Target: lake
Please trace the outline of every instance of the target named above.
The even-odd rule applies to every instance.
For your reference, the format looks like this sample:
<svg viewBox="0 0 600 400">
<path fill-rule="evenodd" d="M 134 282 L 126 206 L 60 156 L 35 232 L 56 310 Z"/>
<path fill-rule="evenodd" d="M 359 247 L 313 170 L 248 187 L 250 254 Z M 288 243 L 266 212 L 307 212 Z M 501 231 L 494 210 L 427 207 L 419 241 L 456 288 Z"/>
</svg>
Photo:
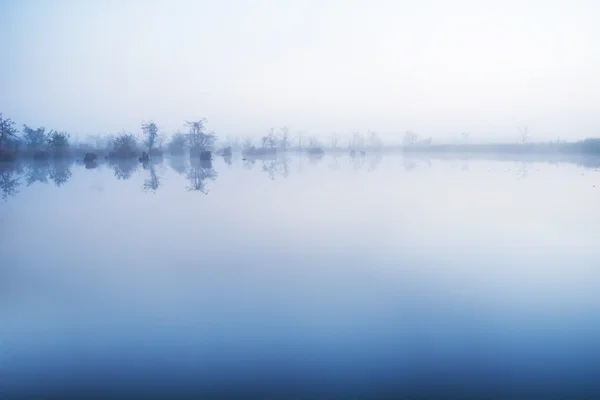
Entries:
<svg viewBox="0 0 600 400">
<path fill-rule="evenodd" d="M 186 158 L 168 158 L 145 167 L 136 162 L 85 166 L 80 163 L 20 163 L 0 168 L 0 398 L 354 398 L 598 399 L 600 396 L 600 171 L 580 164 L 514 160 L 433 158 L 367 154 L 353 159 L 343 155 L 311 159 L 294 155 L 273 160 L 215 159 L 211 165 L 192 163 Z"/>
</svg>

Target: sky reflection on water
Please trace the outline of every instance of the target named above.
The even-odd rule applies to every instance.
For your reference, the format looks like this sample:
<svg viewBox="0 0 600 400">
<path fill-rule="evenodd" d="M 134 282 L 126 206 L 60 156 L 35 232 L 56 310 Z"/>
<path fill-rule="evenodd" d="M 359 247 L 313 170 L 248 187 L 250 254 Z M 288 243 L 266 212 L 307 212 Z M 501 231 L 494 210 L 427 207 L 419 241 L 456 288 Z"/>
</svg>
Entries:
<svg viewBox="0 0 600 400">
<path fill-rule="evenodd" d="M 410 159 L 390 156 L 357 160 L 327 155 L 321 160 L 216 160 L 210 165 L 190 164 L 188 159 L 169 159 L 149 166 L 102 164 L 91 170 L 79 164 L 21 165 L 1 172 L 21 185 L 0 204 L 0 294 L 0 386 L 7 395 L 45 393 L 77 394 L 95 387 L 97 393 L 140 394 L 143 387 L 155 393 L 258 394 L 268 393 L 371 396 L 378 394 L 439 394 L 511 398 L 600 394 L 595 372 L 600 369 L 600 274 L 598 270 L 600 221 L 600 172 L 577 165 L 514 161 Z"/>
</svg>

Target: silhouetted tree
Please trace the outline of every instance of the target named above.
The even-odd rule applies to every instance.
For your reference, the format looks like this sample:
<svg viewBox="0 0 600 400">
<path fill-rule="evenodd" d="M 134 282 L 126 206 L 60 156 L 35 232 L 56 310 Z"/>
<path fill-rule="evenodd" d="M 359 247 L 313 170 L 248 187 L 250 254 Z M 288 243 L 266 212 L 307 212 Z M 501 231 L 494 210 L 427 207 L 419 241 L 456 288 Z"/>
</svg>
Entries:
<svg viewBox="0 0 600 400">
<path fill-rule="evenodd" d="M 110 154 L 112 158 L 134 158 L 136 154 L 137 142 L 136 138 L 131 134 L 125 134 L 125 133 L 118 136 L 113 140 L 112 144 L 113 150 Z"/>
<path fill-rule="evenodd" d="M 28 151 L 35 155 L 40 155 L 48 151 L 48 137 L 46 133 L 45 127 L 41 127 L 34 129 L 26 125 L 23 125 L 23 138 Z"/>
<path fill-rule="evenodd" d="M 198 121 L 186 122 L 189 129 L 187 137 L 190 148 L 190 154 L 194 156 L 199 156 L 202 152 L 207 151 L 212 151 L 213 146 L 217 139 L 217 136 L 212 132 L 205 132 L 204 124 L 207 120 L 203 119 Z"/>
<path fill-rule="evenodd" d="M 274 129 L 271 129 L 268 135 L 263 136 L 261 139 L 261 143 L 263 148 L 271 150 L 275 150 L 277 148 L 277 144 L 278 140 L 276 135 L 274 131 Z"/>
<path fill-rule="evenodd" d="M 178 132 L 173 134 L 170 141 L 168 145 L 168 151 L 173 155 L 184 155 L 187 144 L 187 136 L 179 132 Z"/>
<path fill-rule="evenodd" d="M 151 154 L 157 141 L 159 136 L 158 126 L 152 121 L 146 123 L 142 123 L 141 127 L 144 138 L 144 143 L 148 149 L 148 154 Z"/>
<path fill-rule="evenodd" d="M 5 160 L 13 159 L 17 149 L 16 149 L 18 142 L 17 130 L 15 127 L 15 123 L 9 118 L 3 118 L 0 112 L 0 161 Z"/>
<path fill-rule="evenodd" d="M 51 153 L 56 157 L 62 157 L 68 155 L 69 150 L 70 146 L 69 141 L 70 135 L 64 132 L 60 132 L 52 130 L 47 136 L 48 147 Z"/>
</svg>

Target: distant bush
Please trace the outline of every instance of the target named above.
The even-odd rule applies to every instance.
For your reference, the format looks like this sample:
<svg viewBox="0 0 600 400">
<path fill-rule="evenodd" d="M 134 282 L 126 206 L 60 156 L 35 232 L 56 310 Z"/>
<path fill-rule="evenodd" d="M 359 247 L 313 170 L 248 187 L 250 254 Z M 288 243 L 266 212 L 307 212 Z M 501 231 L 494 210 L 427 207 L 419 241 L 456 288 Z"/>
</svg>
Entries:
<svg viewBox="0 0 600 400">
<path fill-rule="evenodd" d="M 173 155 L 184 155 L 187 145 L 187 140 L 186 135 L 178 132 L 172 136 L 170 141 L 167 146 L 169 153 Z"/>
<path fill-rule="evenodd" d="M 112 146 L 112 151 L 109 155 L 109 158 L 117 158 L 128 159 L 135 158 L 136 154 L 137 146 L 137 141 L 135 137 L 131 134 L 121 134 L 114 139 Z"/>
<path fill-rule="evenodd" d="M 48 135 L 47 139 L 49 150 L 53 156 L 58 157 L 64 157 L 68 155 L 70 146 L 69 140 L 70 136 L 64 132 L 51 131 Z"/>
</svg>

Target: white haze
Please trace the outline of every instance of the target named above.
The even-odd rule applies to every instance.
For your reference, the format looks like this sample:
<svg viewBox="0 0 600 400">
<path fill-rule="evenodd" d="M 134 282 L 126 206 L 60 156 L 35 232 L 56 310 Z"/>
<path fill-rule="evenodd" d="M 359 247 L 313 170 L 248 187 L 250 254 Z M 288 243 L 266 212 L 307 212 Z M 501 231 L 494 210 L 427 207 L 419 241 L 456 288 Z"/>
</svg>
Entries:
<svg viewBox="0 0 600 400">
<path fill-rule="evenodd" d="M 270 128 L 288 125 L 292 130 L 318 135 L 374 130 L 388 140 L 409 129 L 440 141 L 452 141 L 466 130 L 473 140 L 518 140 L 517 124 L 528 125 L 532 140 L 576 139 L 600 135 L 600 120 L 597 109 L 600 99 L 600 2 L 579 0 L 429 1 L 324 0 L 180 1 L 38 1 L 1 2 L 0 6 L 0 47 L 4 56 L 0 66 L 0 111 L 20 124 L 40 125 L 82 134 L 138 131 L 140 121 L 154 119 L 167 133 L 177 130 L 185 120 L 208 118 L 208 128 L 221 135 L 258 136 Z"/>
</svg>

